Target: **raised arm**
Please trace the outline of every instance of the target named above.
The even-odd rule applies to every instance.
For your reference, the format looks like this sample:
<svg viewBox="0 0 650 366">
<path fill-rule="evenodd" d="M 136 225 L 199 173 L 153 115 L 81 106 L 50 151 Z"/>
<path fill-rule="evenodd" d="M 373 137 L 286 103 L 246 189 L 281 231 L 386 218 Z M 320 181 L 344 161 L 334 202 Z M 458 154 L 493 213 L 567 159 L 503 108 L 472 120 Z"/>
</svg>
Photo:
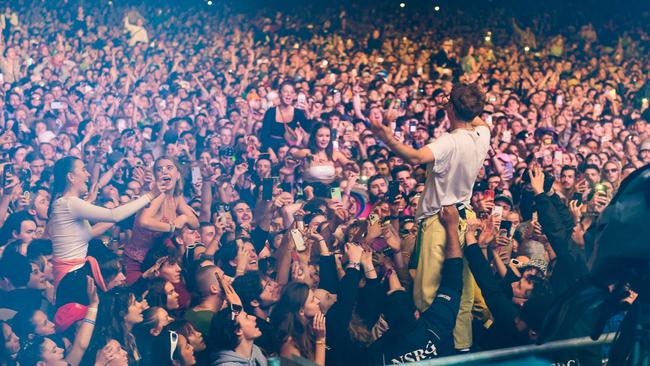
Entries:
<svg viewBox="0 0 650 366">
<path fill-rule="evenodd" d="M 383 123 L 379 121 L 371 121 L 371 126 L 376 136 L 380 138 L 390 149 L 403 159 L 411 164 L 419 165 L 434 162 L 435 158 L 433 153 L 430 148 L 426 147 L 415 149 L 400 142 L 396 139 L 390 127 L 383 125 Z"/>
<path fill-rule="evenodd" d="M 198 216 L 194 209 L 192 209 L 184 200 L 182 196 L 177 199 L 179 200 L 177 208 L 178 212 L 183 215 L 187 215 L 187 225 L 191 228 L 195 230 L 199 229 L 199 221 Z"/>
<path fill-rule="evenodd" d="M 78 218 L 89 220 L 95 222 L 109 222 L 114 223 L 119 222 L 134 214 L 141 209 L 150 203 L 151 203 L 154 197 L 153 193 L 147 193 L 139 198 L 131 201 L 118 207 L 112 209 L 108 209 L 103 207 L 94 205 L 79 198 L 74 198 L 69 201 L 69 207 L 72 214 Z"/>
<path fill-rule="evenodd" d="M 65 358 L 68 364 L 72 366 L 78 366 L 80 363 L 90 343 L 93 333 L 98 310 L 99 300 L 95 284 L 93 279 L 87 276 L 87 291 L 90 303 L 88 306 L 87 313 L 78 329 L 74 340 Z"/>
<path fill-rule="evenodd" d="M 169 223 L 165 223 L 155 218 L 156 213 L 160 210 L 165 199 L 163 195 L 160 195 L 152 201 L 149 207 L 146 207 L 136 219 L 136 224 L 146 229 L 151 231 L 164 232 L 169 232 L 173 229 Z"/>
</svg>

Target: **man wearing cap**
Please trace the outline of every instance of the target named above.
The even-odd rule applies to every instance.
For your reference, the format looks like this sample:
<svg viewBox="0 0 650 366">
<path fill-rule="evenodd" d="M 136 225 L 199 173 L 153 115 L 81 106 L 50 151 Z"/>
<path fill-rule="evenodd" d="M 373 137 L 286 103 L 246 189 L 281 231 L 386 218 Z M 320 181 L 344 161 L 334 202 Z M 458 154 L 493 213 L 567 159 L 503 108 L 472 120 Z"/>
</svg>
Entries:
<svg viewBox="0 0 650 366">
<path fill-rule="evenodd" d="M 380 122 L 373 122 L 372 127 L 376 134 L 397 155 L 413 165 L 427 164 L 427 178 L 417 211 L 416 216 L 419 221 L 419 231 L 418 240 L 411 262 L 411 267 L 417 267 L 414 283 L 414 296 L 415 304 L 420 311 L 425 311 L 434 299 L 440 283 L 441 269 L 444 258 L 444 249 L 447 241 L 445 231 L 439 219 L 439 212 L 443 205 L 460 205 L 464 207 L 465 218 L 475 217 L 470 207 L 473 185 L 487 155 L 490 145 L 490 130 L 487 124 L 478 117 L 485 104 L 485 94 L 475 85 L 458 84 L 452 89 L 450 101 L 446 108 L 447 113 L 452 124 L 452 131 L 441 136 L 431 143 L 417 150 L 400 142 L 395 138 L 391 129 Z M 473 299 L 473 283 L 468 269 L 465 265 L 463 295 L 454 336 L 456 349 L 463 350 L 471 348 L 471 310 Z"/>
</svg>

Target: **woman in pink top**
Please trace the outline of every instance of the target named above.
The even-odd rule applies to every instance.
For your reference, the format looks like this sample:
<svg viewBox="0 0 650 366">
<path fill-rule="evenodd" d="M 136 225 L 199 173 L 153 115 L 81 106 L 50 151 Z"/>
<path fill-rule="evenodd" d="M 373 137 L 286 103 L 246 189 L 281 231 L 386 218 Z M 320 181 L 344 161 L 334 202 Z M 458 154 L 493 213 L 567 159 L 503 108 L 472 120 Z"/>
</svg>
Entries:
<svg viewBox="0 0 650 366">
<path fill-rule="evenodd" d="M 151 205 L 139 213 L 134 223 L 132 235 L 124 250 L 123 263 L 126 273 L 127 284 L 131 285 L 141 277 L 142 271 L 141 265 L 147 253 L 156 242 L 160 242 L 162 238 L 179 230 L 186 224 L 193 229 L 198 229 L 199 225 L 198 216 L 194 211 L 185 201 L 183 197 L 183 181 L 177 163 L 173 158 L 165 157 L 159 157 L 154 164 L 154 179 L 161 184 L 162 194 L 151 202 Z"/>
</svg>

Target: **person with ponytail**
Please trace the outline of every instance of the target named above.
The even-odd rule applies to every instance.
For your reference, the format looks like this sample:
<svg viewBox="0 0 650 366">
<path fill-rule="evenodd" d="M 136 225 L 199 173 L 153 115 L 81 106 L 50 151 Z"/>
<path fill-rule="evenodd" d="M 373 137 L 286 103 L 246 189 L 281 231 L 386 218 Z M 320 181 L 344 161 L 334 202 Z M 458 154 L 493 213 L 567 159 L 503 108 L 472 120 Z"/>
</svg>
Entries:
<svg viewBox="0 0 650 366">
<path fill-rule="evenodd" d="M 79 288 L 77 282 L 84 286 L 86 275 L 92 275 L 100 289 L 105 292 L 108 288 L 104 280 L 96 260 L 92 257 L 87 256 L 89 242 L 92 238 L 101 234 L 105 226 L 101 224 L 93 226 L 89 222 L 100 223 L 113 223 L 120 222 L 143 208 L 160 195 L 160 189 L 154 185 L 154 190 L 137 199 L 115 208 L 109 209 L 85 201 L 82 197 L 88 193 L 88 183 L 90 175 L 81 159 L 72 156 L 68 156 L 58 160 L 54 165 L 53 174 L 52 194 L 49 210 L 49 220 L 47 230 L 52 241 L 53 255 L 52 259 L 55 289 L 68 276 L 70 281 L 63 287 L 73 289 Z"/>
<path fill-rule="evenodd" d="M 183 181 L 176 159 L 164 156 L 157 159 L 154 164 L 154 174 L 155 180 L 160 186 L 161 195 L 152 201 L 150 206 L 139 212 L 134 223 L 132 235 L 124 250 L 123 264 L 126 272 L 127 285 L 131 285 L 141 278 L 142 272 L 142 264 L 149 251 L 158 240 L 179 230 L 187 224 L 191 229 L 199 229 L 198 214 L 183 200 Z"/>
</svg>

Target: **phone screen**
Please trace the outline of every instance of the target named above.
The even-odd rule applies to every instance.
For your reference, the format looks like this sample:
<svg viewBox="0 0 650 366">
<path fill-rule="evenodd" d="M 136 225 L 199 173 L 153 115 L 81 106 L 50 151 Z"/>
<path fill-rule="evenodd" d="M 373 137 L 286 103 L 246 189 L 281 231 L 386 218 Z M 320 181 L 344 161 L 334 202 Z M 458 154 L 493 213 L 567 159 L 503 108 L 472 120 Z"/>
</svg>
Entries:
<svg viewBox="0 0 650 366">
<path fill-rule="evenodd" d="M 398 181 L 391 181 L 389 184 L 388 192 L 388 196 L 391 201 L 393 201 L 399 196 L 400 192 L 400 185 Z"/>
<path fill-rule="evenodd" d="M 580 205 L 582 204 L 582 200 L 583 198 L 582 194 L 578 192 L 574 192 L 573 195 L 572 199 L 577 201 L 577 204 Z"/>
<path fill-rule="evenodd" d="M 192 184 L 197 184 L 201 182 L 202 181 L 202 177 L 200 167 L 192 167 L 191 174 Z"/>
<path fill-rule="evenodd" d="M 263 181 L 263 200 L 267 201 L 271 201 L 273 197 L 273 179 L 271 178 L 264 178 Z"/>
<path fill-rule="evenodd" d="M 331 193 L 331 199 L 335 201 L 341 202 L 342 201 L 342 197 L 341 190 L 339 187 L 334 187 L 336 188 L 331 188 L 330 195 Z"/>
<path fill-rule="evenodd" d="M 3 189 L 8 183 L 8 176 L 14 174 L 13 167 L 14 166 L 10 163 L 8 163 L 4 165 L 3 170 L 3 174 L 2 179 Z"/>
</svg>

